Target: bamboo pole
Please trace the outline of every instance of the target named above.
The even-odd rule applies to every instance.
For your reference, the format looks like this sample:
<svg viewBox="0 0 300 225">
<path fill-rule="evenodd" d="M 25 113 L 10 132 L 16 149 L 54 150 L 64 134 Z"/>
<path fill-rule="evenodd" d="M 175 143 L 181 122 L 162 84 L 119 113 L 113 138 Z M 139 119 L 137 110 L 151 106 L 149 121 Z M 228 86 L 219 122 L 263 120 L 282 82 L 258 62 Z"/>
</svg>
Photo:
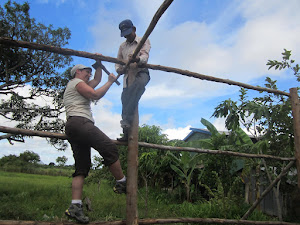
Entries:
<svg viewBox="0 0 300 225">
<path fill-rule="evenodd" d="M 291 88 L 290 90 L 290 94 L 292 111 L 293 119 L 294 130 L 294 134 L 295 154 L 296 160 L 297 174 L 297 178 L 298 180 L 297 185 L 299 190 L 300 188 L 300 103 L 298 95 L 298 91 L 297 88 Z"/>
<path fill-rule="evenodd" d="M 299 225 L 299 223 L 293 223 L 277 221 L 260 221 L 240 220 L 230 219 L 208 218 L 164 218 L 160 219 L 160 218 L 155 219 L 151 218 L 152 219 L 141 219 L 137 222 L 142 225 L 157 224 L 167 224 L 186 223 L 209 224 L 222 224 L 255 225 Z M 0 220 L 0 225 L 72 225 L 79 224 L 74 222 L 53 222 L 37 221 L 5 220 Z M 127 221 L 98 221 L 96 222 L 90 222 L 89 225 L 125 225 Z"/>
<path fill-rule="evenodd" d="M 251 207 L 244 215 L 241 219 L 244 220 L 246 220 L 250 214 L 254 211 L 257 206 L 262 200 L 272 189 L 281 178 L 287 173 L 294 163 L 294 161 L 291 161 L 282 171 L 279 175 L 268 187 L 254 203 Z"/>
<path fill-rule="evenodd" d="M 138 142 L 138 146 L 144 147 L 163 150 L 170 151 L 183 151 L 199 153 L 210 154 L 219 154 L 224 155 L 241 157 L 248 158 L 260 158 L 276 160 L 285 161 L 294 161 L 295 159 L 294 157 L 288 158 L 274 156 L 270 155 L 260 154 L 254 154 L 234 152 L 230 151 L 216 150 L 201 149 L 197 148 L 187 147 L 179 147 L 167 146 L 142 142 Z M 56 138 L 60 139 L 65 140 L 67 139 L 66 135 L 61 133 L 57 133 L 41 131 L 32 130 L 17 128 L 6 127 L 4 126 L 0 126 L 0 132 L 8 133 L 13 134 L 21 134 L 27 136 L 35 136 L 49 138 Z M 120 141 L 113 140 L 114 143 L 118 145 L 127 145 L 127 143 L 125 142 L 118 142 Z"/>
<path fill-rule="evenodd" d="M 100 60 L 119 64 L 124 65 L 127 63 L 118 59 L 102 55 L 94 54 L 88 52 L 72 50 L 72 49 L 63 48 L 46 45 L 14 40 L 4 37 L 0 37 L 0 44 L 5 44 L 3 45 L 22 47 L 32 49 L 52 52 L 65 55 L 70 55 L 93 59 L 96 60 Z M 233 85 L 250 89 L 260 91 L 288 96 L 291 95 L 283 91 L 255 86 L 243 83 L 211 76 L 189 71 L 176 68 L 163 66 L 162 65 L 144 64 L 139 66 L 155 70 L 159 70 L 167 72 L 171 72 L 179 74 L 190 77 L 193 77 L 198 79 L 211 81 L 228 84 L 229 85 Z"/>
</svg>

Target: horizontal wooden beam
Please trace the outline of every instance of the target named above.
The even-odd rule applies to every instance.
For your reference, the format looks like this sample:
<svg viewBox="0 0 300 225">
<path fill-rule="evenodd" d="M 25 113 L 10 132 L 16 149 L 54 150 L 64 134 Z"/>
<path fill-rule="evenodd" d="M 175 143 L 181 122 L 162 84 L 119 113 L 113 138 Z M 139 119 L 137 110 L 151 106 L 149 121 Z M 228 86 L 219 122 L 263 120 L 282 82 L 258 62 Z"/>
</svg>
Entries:
<svg viewBox="0 0 300 225">
<path fill-rule="evenodd" d="M 79 51 L 70 49 L 34 43 L 23 41 L 12 40 L 12 39 L 5 37 L 0 37 L 0 44 L 11 46 L 21 47 L 26 48 L 51 52 L 66 55 L 70 55 L 87 58 L 104 61 L 121 64 L 125 66 L 126 62 L 113 57 L 104 56 L 104 55 L 95 54 L 83 51 Z M 141 67 L 149 68 L 155 70 L 159 70 L 167 72 L 171 72 L 182 75 L 196 78 L 198 79 L 211 81 L 233 85 L 259 91 L 278 94 L 287 96 L 291 95 L 288 93 L 283 91 L 255 86 L 243 83 L 211 76 L 176 68 L 150 64 L 147 64 L 139 66 Z"/>
<path fill-rule="evenodd" d="M 299 225 L 299 223 L 293 223 L 277 221 L 263 221 L 241 220 L 228 219 L 210 218 L 166 218 L 162 219 L 156 218 L 152 218 L 150 219 L 139 219 L 137 223 L 141 225 L 158 224 L 166 224 L 187 223 L 210 224 L 227 224 L 250 225 Z M 0 220 L 0 225 L 74 225 L 79 223 L 73 222 L 55 222 L 33 221 L 10 220 Z M 127 221 L 124 220 L 120 221 L 98 221 L 88 223 L 91 225 L 125 225 Z"/>
<path fill-rule="evenodd" d="M 250 158 L 261 158 L 277 160 L 284 161 L 295 161 L 295 157 L 287 158 L 261 154 L 254 154 L 242 153 L 230 151 L 216 150 L 202 149 L 190 147 L 179 147 L 169 146 L 154 144 L 143 142 L 138 142 L 138 145 L 142 147 L 152 148 L 157 149 L 171 151 L 184 151 L 200 153 L 213 154 L 219 154 L 224 155 L 241 157 Z M 27 136 L 36 136 L 50 138 L 56 138 L 66 140 L 67 138 L 65 134 L 42 131 L 30 130 L 26 129 L 14 128 L 2 126 L 0 126 L 0 132 L 2 132 L 10 134 L 21 134 Z M 115 144 L 120 145 L 127 145 L 127 143 L 125 142 L 120 142 L 116 140 L 112 140 Z"/>
</svg>

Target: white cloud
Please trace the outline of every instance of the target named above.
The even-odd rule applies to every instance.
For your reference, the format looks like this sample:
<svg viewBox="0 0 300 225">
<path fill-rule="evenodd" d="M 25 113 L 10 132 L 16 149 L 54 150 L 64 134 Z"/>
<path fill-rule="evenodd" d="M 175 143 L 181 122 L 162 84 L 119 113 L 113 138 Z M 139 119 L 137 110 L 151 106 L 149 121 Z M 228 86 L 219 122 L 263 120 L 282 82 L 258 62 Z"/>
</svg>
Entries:
<svg viewBox="0 0 300 225">
<path fill-rule="evenodd" d="M 149 124 L 149 120 L 150 122 L 153 117 L 153 114 L 143 114 L 139 119 L 139 126 L 141 126 L 145 124 Z"/>
<path fill-rule="evenodd" d="M 95 121 L 95 125 L 101 130 L 109 137 L 112 139 L 115 139 L 121 135 L 119 134 L 123 132 L 120 126 L 121 115 L 118 113 L 113 113 L 111 110 L 113 105 L 112 102 L 111 102 L 104 98 L 102 98 L 96 105 L 92 106 L 93 118 L 94 116 Z"/>
<path fill-rule="evenodd" d="M 154 15 L 162 3 L 164 1 L 160 0 L 144 0 L 142 1 L 138 0 L 134 0 L 132 5 L 134 9 L 136 14 L 138 14 L 139 18 L 139 22 L 141 20 L 140 24 L 138 25 L 148 28 L 149 25 Z"/>
<path fill-rule="evenodd" d="M 228 19 L 222 17 L 218 18 L 218 24 L 206 24 L 201 22 L 191 21 L 174 26 L 168 30 L 167 26 L 159 28 L 159 32 L 155 32 L 150 38 L 153 48 L 150 52 L 150 63 L 170 66 L 185 69 L 204 74 L 233 80 L 246 83 L 250 83 L 259 78 L 264 77 L 268 74 L 284 76 L 284 72 L 272 71 L 268 71 L 266 64 L 269 59 L 277 59 L 284 48 L 291 49 L 295 52 L 300 52 L 300 39 L 295 40 L 300 34 L 300 18 L 298 19 L 297 9 L 299 9 L 299 3 L 293 0 L 291 5 L 281 1 L 276 1 L 275 7 L 267 8 L 266 9 L 256 2 L 248 1 L 244 4 L 248 7 L 244 7 L 235 5 L 235 10 L 231 11 Z M 201 83 L 194 79 L 185 79 L 178 75 L 174 75 L 173 80 L 178 80 L 177 85 L 169 81 L 170 76 L 159 76 L 159 78 L 151 81 L 153 86 L 165 84 L 164 93 L 172 93 L 176 90 L 180 90 L 181 93 L 189 93 L 205 98 L 208 92 L 206 88 L 200 87 Z M 225 30 L 220 33 L 219 28 L 226 27 L 233 23 L 233 20 L 242 17 L 243 22 L 229 35 Z M 227 89 L 219 85 L 210 84 L 212 87 L 209 92 L 210 96 L 217 96 L 224 93 L 230 86 L 226 85 Z M 251 12 L 257 11 L 256 16 L 250 16 L 246 9 Z M 300 59 L 299 55 L 293 55 L 293 58 Z M 155 57 L 155 62 L 151 61 Z M 162 97 L 170 96 L 167 94 Z"/>
<path fill-rule="evenodd" d="M 282 1 L 266 2 L 248 0 L 244 2 L 234 1 L 211 23 L 193 20 L 188 20 L 182 23 L 174 24 L 169 19 L 172 15 L 168 14 L 168 9 L 150 36 L 151 47 L 149 63 L 185 69 L 202 74 L 228 79 L 251 84 L 260 78 L 268 76 L 287 76 L 281 71 L 268 71 L 266 64 L 269 59 L 279 59 L 280 55 L 284 48 L 291 49 L 295 52 L 300 52 L 300 39 L 296 39 L 300 33 L 300 19 L 298 13 L 299 5 L 298 1 L 291 1 L 290 5 Z M 238 94 L 239 87 L 196 79 L 176 74 L 153 70 L 150 70 L 151 79 L 140 102 L 142 106 L 153 108 L 154 114 L 140 115 L 141 121 L 156 122 L 155 110 L 165 110 L 174 106 L 187 108 L 193 104 L 194 100 L 200 101 L 209 98 L 220 97 L 234 93 Z M 117 27 L 119 22 L 116 18 L 120 10 L 106 9 L 101 5 L 101 14 L 92 28 L 96 40 L 95 44 L 96 48 L 109 52 L 109 46 L 114 57 L 120 44 L 124 39 L 120 38 Z M 125 10 L 125 15 L 129 18 L 136 17 L 138 34 L 142 35 L 141 30 L 146 30 L 161 1 L 135 1 L 130 3 L 136 6 L 131 10 Z M 224 130 L 225 126 L 216 119 L 217 128 Z M 166 129 L 167 124 L 156 124 Z M 300 56 L 293 55 L 295 60 L 300 59 Z M 103 27 L 106 32 L 98 28 Z"/>
<path fill-rule="evenodd" d="M 185 138 L 190 132 L 191 125 L 189 125 L 185 127 L 172 128 L 168 129 L 162 131 L 162 133 L 167 135 L 169 140 L 177 139 L 181 140 Z"/>
<path fill-rule="evenodd" d="M 227 131 L 226 127 L 225 126 L 225 118 L 216 118 L 212 123 L 218 131 Z"/>
</svg>

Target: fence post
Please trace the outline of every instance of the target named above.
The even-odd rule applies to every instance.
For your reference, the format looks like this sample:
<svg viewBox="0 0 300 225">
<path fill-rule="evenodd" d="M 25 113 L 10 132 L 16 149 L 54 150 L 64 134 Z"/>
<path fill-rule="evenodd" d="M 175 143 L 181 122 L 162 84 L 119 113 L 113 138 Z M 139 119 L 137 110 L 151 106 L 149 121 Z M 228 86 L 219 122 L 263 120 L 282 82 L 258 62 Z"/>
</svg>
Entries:
<svg viewBox="0 0 300 225">
<path fill-rule="evenodd" d="M 297 177 L 298 183 L 297 181 L 298 189 L 299 191 L 300 189 L 300 104 L 298 95 L 297 91 L 298 92 L 297 88 L 291 88 L 290 91 L 290 95 L 292 111 L 293 119 L 294 130 L 294 134 L 295 154 L 297 171 Z"/>
<path fill-rule="evenodd" d="M 126 225 L 138 225 L 138 220 L 137 197 L 137 187 L 138 165 L 138 131 L 139 119 L 138 106 L 137 104 L 134 114 L 134 118 L 132 122 L 131 127 L 129 130 L 128 146 L 127 163 L 127 193 L 126 200 L 127 198 L 126 213 Z M 128 83 L 130 86 L 133 82 L 134 77 L 129 73 L 128 79 Z"/>
</svg>

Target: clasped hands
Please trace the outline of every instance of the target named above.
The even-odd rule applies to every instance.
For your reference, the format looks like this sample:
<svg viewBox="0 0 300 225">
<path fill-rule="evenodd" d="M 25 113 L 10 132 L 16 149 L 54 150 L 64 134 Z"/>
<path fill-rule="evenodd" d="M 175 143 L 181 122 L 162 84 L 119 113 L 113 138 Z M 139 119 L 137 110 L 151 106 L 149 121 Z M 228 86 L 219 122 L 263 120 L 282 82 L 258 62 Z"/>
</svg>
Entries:
<svg viewBox="0 0 300 225">
<path fill-rule="evenodd" d="M 126 69 L 125 71 L 125 66 L 122 66 L 118 68 L 117 73 L 121 75 L 122 74 L 123 74 L 127 73 L 129 68 L 134 69 L 138 67 L 138 63 L 140 62 L 140 57 L 137 56 L 134 58 L 131 57 L 134 55 L 130 54 L 128 56 L 128 62 L 132 62 L 128 65 L 130 66 L 126 68 Z"/>
</svg>

